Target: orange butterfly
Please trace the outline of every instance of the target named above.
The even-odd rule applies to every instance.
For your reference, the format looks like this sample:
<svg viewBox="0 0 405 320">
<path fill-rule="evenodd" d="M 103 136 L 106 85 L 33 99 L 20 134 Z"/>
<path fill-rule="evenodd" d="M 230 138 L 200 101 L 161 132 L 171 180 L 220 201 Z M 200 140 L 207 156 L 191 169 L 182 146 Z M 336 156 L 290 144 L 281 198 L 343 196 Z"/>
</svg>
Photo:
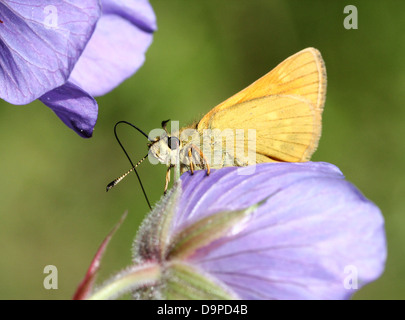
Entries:
<svg viewBox="0 0 405 320">
<path fill-rule="evenodd" d="M 164 131 L 149 143 L 149 156 L 168 166 L 165 187 L 166 192 L 170 178 L 170 168 L 177 167 L 177 176 L 188 170 L 206 169 L 208 175 L 211 168 L 219 168 L 227 166 L 246 166 L 252 164 L 266 162 L 297 162 L 308 161 L 317 148 L 321 133 L 321 120 L 326 93 L 326 71 L 324 62 L 319 51 L 314 48 L 306 48 L 283 61 L 271 71 L 246 88 L 212 109 L 200 121 L 171 134 L 166 129 L 166 121 L 162 123 Z M 140 163 L 108 186 L 112 187 L 120 181 Z"/>
<path fill-rule="evenodd" d="M 149 154 L 168 166 L 165 189 L 166 191 L 170 177 L 170 168 L 177 164 L 171 159 L 180 159 L 180 167 L 181 173 L 188 170 L 205 169 L 209 175 L 210 168 L 220 168 L 226 166 L 244 166 L 250 164 L 266 162 L 300 162 L 309 160 L 317 148 L 321 132 L 321 119 L 326 93 L 326 70 L 324 62 L 319 51 L 314 48 L 307 48 L 286 59 L 271 71 L 240 92 L 231 97 L 208 112 L 200 121 L 173 134 L 166 133 L 156 138 L 149 146 Z M 250 143 L 252 139 L 246 138 L 246 132 L 250 129 L 255 131 L 255 143 Z M 226 140 L 231 135 L 234 140 L 233 147 L 226 147 Z M 237 134 L 236 130 L 243 130 L 245 134 Z M 247 158 L 242 153 L 248 153 L 254 149 Z M 172 157 L 176 150 L 180 157 Z M 238 153 L 238 145 L 242 151 Z M 214 150 L 218 146 L 219 153 Z M 182 134 L 187 131 L 186 135 Z"/>
</svg>

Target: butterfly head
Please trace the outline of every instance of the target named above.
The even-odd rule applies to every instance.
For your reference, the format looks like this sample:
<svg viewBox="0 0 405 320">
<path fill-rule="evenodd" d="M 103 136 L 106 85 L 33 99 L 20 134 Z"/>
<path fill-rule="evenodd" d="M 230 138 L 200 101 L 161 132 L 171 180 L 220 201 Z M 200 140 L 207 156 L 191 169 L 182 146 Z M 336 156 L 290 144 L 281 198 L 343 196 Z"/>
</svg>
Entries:
<svg viewBox="0 0 405 320">
<path fill-rule="evenodd" d="M 169 134 L 166 129 L 166 125 L 169 120 L 162 122 L 162 126 L 165 132 L 160 136 L 155 139 L 155 140 L 148 144 L 149 150 L 149 157 L 152 157 L 156 159 L 160 162 L 169 166 L 177 164 L 178 155 L 181 143 L 178 137 Z"/>
</svg>

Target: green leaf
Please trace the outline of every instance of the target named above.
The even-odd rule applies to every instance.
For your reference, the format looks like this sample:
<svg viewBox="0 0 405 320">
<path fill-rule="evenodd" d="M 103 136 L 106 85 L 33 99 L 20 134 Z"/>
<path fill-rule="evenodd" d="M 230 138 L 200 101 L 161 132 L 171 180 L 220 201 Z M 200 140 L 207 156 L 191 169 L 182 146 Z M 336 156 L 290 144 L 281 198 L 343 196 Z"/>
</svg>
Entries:
<svg viewBox="0 0 405 320">
<path fill-rule="evenodd" d="M 202 219 L 190 226 L 186 228 L 176 235 L 172 241 L 170 246 L 170 250 L 168 256 L 168 260 L 173 259 L 184 259 L 194 254 L 197 250 L 206 246 L 213 242 L 243 229 L 243 225 L 249 220 L 251 213 L 265 201 L 264 200 L 243 210 L 231 211 L 225 211 L 214 214 Z"/>
</svg>

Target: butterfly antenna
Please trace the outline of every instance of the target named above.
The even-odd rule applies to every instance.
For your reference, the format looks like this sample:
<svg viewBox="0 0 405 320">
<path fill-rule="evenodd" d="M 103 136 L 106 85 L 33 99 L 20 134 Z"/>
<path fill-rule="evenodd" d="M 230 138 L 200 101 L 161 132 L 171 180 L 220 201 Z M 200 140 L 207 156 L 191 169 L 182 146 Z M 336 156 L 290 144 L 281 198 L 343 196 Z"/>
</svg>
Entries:
<svg viewBox="0 0 405 320">
<path fill-rule="evenodd" d="M 109 190 L 123 179 L 131 172 L 134 171 L 140 184 L 143 193 L 148 205 L 150 209 L 152 209 L 149 200 L 147 196 L 139 175 L 136 169 L 137 166 L 145 159 L 146 159 L 147 155 L 138 162 L 135 166 L 132 161 L 117 135 L 117 126 L 122 123 L 126 124 L 131 126 L 137 130 L 142 134 L 150 141 L 151 141 L 146 133 L 134 125 L 126 121 L 120 121 L 115 124 L 114 129 L 114 134 L 116 139 L 129 161 L 132 167 L 127 173 L 111 182 L 111 183 L 107 185 L 107 191 Z"/>
<path fill-rule="evenodd" d="M 107 192 L 121 181 L 129 174 L 133 171 L 135 171 L 137 166 L 139 165 L 147 158 L 148 154 L 142 158 L 138 163 L 125 173 L 111 182 L 107 185 L 106 190 Z M 149 205 L 149 202 L 148 203 Z"/>
</svg>

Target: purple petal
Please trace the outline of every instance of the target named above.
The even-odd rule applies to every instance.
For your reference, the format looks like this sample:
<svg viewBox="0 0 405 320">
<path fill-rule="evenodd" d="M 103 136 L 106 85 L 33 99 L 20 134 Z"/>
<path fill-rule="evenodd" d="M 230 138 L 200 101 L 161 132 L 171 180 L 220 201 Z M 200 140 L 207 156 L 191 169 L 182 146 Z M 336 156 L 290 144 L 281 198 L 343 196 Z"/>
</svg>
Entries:
<svg viewBox="0 0 405 320">
<path fill-rule="evenodd" d="M 145 60 L 145 53 L 152 41 L 153 36 L 153 32 L 156 28 L 155 16 L 151 7 L 147 1 L 103 1 L 103 14 L 99 21 L 92 37 L 72 73 L 70 80 L 75 83 L 94 96 L 100 96 L 110 91 L 138 70 Z"/>
<path fill-rule="evenodd" d="M 93 97 L 79 87 L 69 82 L 67 82 L 62 86 L 50 91 L 41 97 L 40 100 L 54 111 L 59 118 L 70 128 L 84 138 L 88 138 L 92 136 L 93 130 L 97 120 L 98 111 L 98 107 L 97 103 Z"/>
<path fill-rule="evenodd" d="M 191 176 L 187 174 L 182 176 L 184 192 L 180 204 L 174 232 L 200 218 L 224 209 L 232 210 L 244 208 L 270 196 L 268 200 L 253 213 L 249 222 L 244 224 L 240 231 L 201 249 L 192 257 L 190 262 L 195 264 L 227 284 L 243 299 L 336 299 L 349 298 L 355 291 L 356 287 L 344 286 L 349 276 L 358 276 L 358 288 L 380 276 L 383 271 L 386 257 L 386 248 L 383 218 L 378 208 L 364 197 L 355 187 L 345 180 L 336 167 L 325 163 L 298 163 L 260 164 L 253 175 L 243 176 L 237 174 L 238 168 L 228 168 L 215 171 L 207 178 L 204 172 L 200 171 Z"/>
<path fill-rule="evenodd" d="M 139 28 L 147 32 L 153 33 L 157 28 L 156 22 L 156 18 L 153 10 L 148 0 L 130 0 L 126 1 L 118 0 L 102 0 L 102 6 L 103 14 L 113 14 L 118 15 L 126 19 Z"/>
<path fill-rule="evenodd" d="M 0 98 L 14 104 L 25 104 L 30 102 L 66 82 L 76 62 L 90 38 L 100 14 L 99 2 L 95 0 L 77 1 L 71 1 L 63 0 L 55 2 L 52 6 L 48 0 L 18 2 L 12 1 L 1 1 L 0 6 L 0 18 L 3 22 L 0 26 Z"/>
<path fill-rule="evenodd" d="M 224 168 L 208 176 L 203 172 L 199 172 L 188 179 L 189 173 L 185 173 L 182 177 L 182 187 L 183 191 L 182 202 L 179 206 L 182 210 L 178 214 L 175 220 L 174 230 L 180 230 L 200 219 L 216 212 L 238 210 L 248 207 L 259 202 L 278 190 L 281 186 L 285 186 L 296 181 L 308 177 L 330 177 L 336 179 L 344 179 L 343 175 L 337 167 L 328 163 L 316 162 L 309 163 L 296 163 L 268 165 L 257 165 L 255 173 L 251 175 L 237 174 L 247 170 L 251 170 L 251 167 L 240 168 L 230 167 Z M 266 188 L 262 188 L 265 183 Z M 217 192 L 219 188 L 222 192 Z"/>
</svg>

